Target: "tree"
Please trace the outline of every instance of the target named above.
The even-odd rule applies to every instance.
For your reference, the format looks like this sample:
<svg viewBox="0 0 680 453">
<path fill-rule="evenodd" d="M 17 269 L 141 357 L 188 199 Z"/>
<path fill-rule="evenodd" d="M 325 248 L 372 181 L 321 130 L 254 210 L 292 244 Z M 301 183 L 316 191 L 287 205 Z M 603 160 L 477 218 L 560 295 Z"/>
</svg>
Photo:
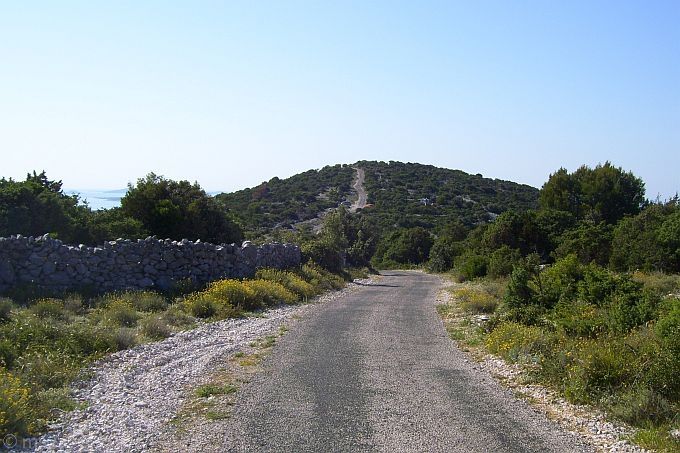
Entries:
<svg viewBox="0 0 680 453">
<path fill-rule="evenodd" d="M 603 222 L 599 223 L 595 223 L 590 221 L 585 221 L 580 223 L 577 227 L 564 233 L 557 248 L 554 253 L 556 258 L 563 258 L 572 254 L 576 255 L 581 263 L 586 264 L 594 262 L 599 265 L 604 266 L 608 264 L 610 258 L 613 227 Z"/>
<path fill-rule="evenodd" d="M 402 264 L 420 264 L 427 260 L 433 243 L 433 239 L 429 232 L 421 227 L 414 227 L 405 229 L 397 230 L 383 239 L 383 243 L 384 253 L 382 259 Z"/>
<path fill-rule="evenodd" d="M 625 216 L 638 214 L 645 203 L 645 191 L 643 181 L 629 172 L 625 172 L 622 168 L 613 166 L 609 161 L 602 165 L 598 165 L 593 169 L 583 166 L 570 175 L 563 167 L 555 173 L 550 175 L 549 179 L 543 186 L 539 195 L 539 201 L 541 208 L 558 210 L 570 212 L 578 219 L 585 219 L 598 223 L 603 221 L 609 224 L 614 224 Z"/>
<path fill-rule="evenodd" d="M 242 238 L 242 230 L 232 221 L 224 207 L 211 197 L 196 183 L 192 184 L 187 181 L 173 181 L 151 173 L 144 178 L 139 179 L 136 185 L 129 184 L 127 193 L 121 200 L 121 207 L 124 214 L 139 221 L 147 231 L 162 238 L 200 240 L 216 243 L 240 242 Z"/>
<path fill-rule="evenodd" d="M 25 181 L 21 182 L 3 179 L 0 180 L 0 236 L 8 236 L 12 234 L 20 234 L 37 236 L 49 233 L 67 242 L 90 242 L 86 226 L 86 220 L 89 210 L 86 206 L 80 205 L 78 197 L 65 194 L 62 189 L 62 182 L 48 179 L 44 170 L 39 174 L 35 172 L 28 174 Z"/>
<path fill-rule="evenodd" d="M 680 271 L 680 266 L 678 252 L 680 237 L 680 211 L 674 202 L 664 204 L 652 204 L 645 208 L 639 215 L 625 218 L 614 228 L 610 264 L 613 269 L 620 271 L 626 271 L 638 269 L 664 271 Z"/>
</svg>

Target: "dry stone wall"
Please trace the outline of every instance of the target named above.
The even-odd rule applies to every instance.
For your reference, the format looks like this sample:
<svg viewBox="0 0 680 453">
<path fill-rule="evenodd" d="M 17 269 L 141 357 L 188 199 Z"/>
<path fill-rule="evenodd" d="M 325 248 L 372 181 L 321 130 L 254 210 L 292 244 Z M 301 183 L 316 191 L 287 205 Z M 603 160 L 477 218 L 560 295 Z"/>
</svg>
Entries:
<svg viewBox="0 0 680 453">
<path fill-rule="evenodd" d="M 169 289 L 178 280 L 189 279 L 202 283 L 221 278 L 239 278 L 252 276 L 258 268 L 269 267 L 284 269 L 299 265 L 301 261 L 300 248 L 294 245 L 275 243 L 256 246 L 246 242 L 241 246 L 230 244 L 217 245 L 198 241 L 194 242 L 185 239 L 181 241 L 161 240 L 151 237 L 134 241 L 121 239 L 93 247 L 68 245 L 47 235 L 35 238 L 18 235 L 0 239 L 0 291 L 6 291 L 17 285 L 31 283 L 49 289 L 64 290 L 88 287 L 100 291 L 127 289 Z"/>
</svg>

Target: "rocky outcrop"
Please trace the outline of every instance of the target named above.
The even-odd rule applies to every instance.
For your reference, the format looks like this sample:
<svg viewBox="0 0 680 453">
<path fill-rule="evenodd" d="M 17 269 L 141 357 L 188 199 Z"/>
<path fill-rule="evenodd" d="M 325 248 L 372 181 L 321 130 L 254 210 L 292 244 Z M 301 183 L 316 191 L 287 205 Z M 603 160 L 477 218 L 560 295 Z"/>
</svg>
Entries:
<svg viewBox="0 0 680 453">
<path fill-rule="evenodd" d="M 19 284 L 32 283 L 48 289 L 65 290 L 86 287 L 101 291 L 154 288 L 164 290 L 169 288 L 177 281 L 187 279 L 202 283 L 221 278 L 239 278 L 252 276 L 258 268 L 269 267 L 284 269 L 299 265 L 301 261 L 300 248 L 294 245 L 275 243 L 256 246 L 246 242 L 241 246 L 230 244 L 219 245 L 187 240 L 175 241 L 168 239 L 162 240 L 152 237 L 137 240 L 119 239 L 94 247 L 68 245 L 46 235 L 36 238 L 18 235 L 0 239 L 0 291 L 6 291 Z"/>
</svg>

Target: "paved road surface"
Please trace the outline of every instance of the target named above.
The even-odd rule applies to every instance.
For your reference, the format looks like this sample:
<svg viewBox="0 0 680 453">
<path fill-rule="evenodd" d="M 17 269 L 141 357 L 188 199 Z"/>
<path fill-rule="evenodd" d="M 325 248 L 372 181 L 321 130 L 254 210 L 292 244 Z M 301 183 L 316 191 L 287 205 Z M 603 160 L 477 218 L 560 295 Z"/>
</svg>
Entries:
<svg viewBox="0 0 680 453">
<path fill-rule="evenodd" d="M 434 299 L 440 282 L 436 277 L 416 272 L 385 272 L 383 278 L 321 308 L 282 338 L 266 366 L 266 371 L 245 387 L 221 446 L 215 446 L 217 450 L 242 451 L 319 452 L 336 451 L 435 452 L 552 451 L 556 452 L 587 451 L 574 436 L 564 432 L 501 387 L 482 371 L 475 370 L 449 339 L 434 309 Z"/>
</svg>

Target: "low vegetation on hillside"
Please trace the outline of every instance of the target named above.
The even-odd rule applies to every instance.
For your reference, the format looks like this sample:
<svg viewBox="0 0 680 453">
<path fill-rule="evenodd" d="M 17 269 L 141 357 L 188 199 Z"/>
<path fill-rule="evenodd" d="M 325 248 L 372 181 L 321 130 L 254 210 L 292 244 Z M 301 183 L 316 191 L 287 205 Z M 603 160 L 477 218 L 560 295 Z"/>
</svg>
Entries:
<svg viewBox="0 0 680 453">
<path fill-rule="evenodd" d="M 349 165 L 324 166 L 321 170 L 310 170 L 285 179 L 275 177 L 253 188 L 249 188 L 231 193 L 217 194 L 216 199 L 232 212 L 252 238 L 268 233 L 277 228 L 290 229 L 297 223 L 314 219 L 327 210 L 337 208 L 344 202 L 347 206 L 352 195 L 352 184 L 356 171 Z"/>
<path fill-rule="evenodd" d="M 404 228 L 421 227 L 435 231 L 448 223 L 451 218 L 455 218 L 468 227 L 493 220 L 498 215 L 509 210 L 525 210 L 537 206 L 538 190 L 532 187 L 502 180 L 486 178 L 479 174 L 473 175 L 461 171 L 414 163 L 361 161 L 354 165 L 364 168 L 366 175 L 365 187 L 368 193 L 368 202 L 373 206 L 365 213 L 377 219 L 379 225 L 390 228 Z"/>
</svg>

